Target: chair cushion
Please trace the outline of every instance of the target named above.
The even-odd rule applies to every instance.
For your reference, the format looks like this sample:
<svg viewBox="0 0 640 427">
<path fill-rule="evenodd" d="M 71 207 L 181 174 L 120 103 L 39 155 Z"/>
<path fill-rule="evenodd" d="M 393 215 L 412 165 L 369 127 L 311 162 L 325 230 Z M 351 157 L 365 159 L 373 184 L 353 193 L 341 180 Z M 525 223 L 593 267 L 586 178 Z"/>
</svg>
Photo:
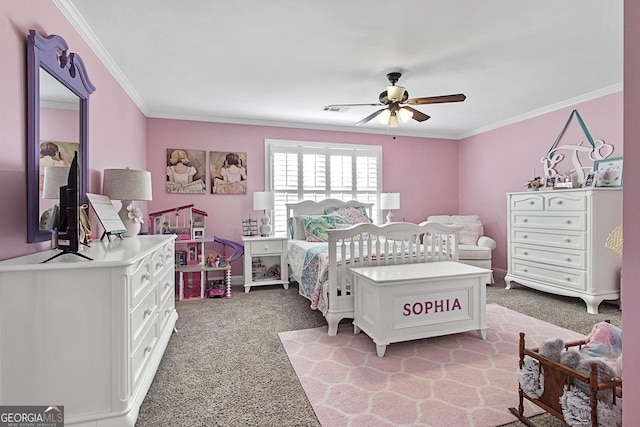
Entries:
<svg viewBox="0 0 640 427">
<path fill-rule="evenodd" d="M 490 248 L 472 245 L 467 245 L 461 244 L 458 249 L 459 251 L 459 259 L 461 262 L 466 259 L 481 260 L 491 260 L 492 257 Z"/>
</svg>

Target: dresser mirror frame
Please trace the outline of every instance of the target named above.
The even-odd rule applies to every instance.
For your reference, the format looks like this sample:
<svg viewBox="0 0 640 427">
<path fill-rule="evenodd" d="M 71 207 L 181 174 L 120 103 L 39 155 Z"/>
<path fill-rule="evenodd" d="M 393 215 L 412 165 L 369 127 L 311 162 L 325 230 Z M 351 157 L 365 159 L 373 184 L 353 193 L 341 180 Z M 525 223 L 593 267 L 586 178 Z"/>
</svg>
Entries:
<svg viewBox="0 0 640 427">
<path fill-rule="evenodd" d="M 88 189 L 88 164 L 89 154 L 88 131 L 89 97 L 96 89 L 89 79 L 84 65 L 79 55 L 71 52 L 65 40 L 59 35 L 42 36 L 34 30 L 30 30 L 27 39 L 27 225 L 27 243 L 40 242 L 51 239 L 51 230 L 40 230 L 40 208 L 42 199 L 40 188 L 40 126 L 41 84 L 41 73 L 47 73 L 61 85 L 66 88 L 78 98 L 78 159 L 80 168 L 79 187 L 81 204 L 86 203 L 86 193 Z"/>
</svg>

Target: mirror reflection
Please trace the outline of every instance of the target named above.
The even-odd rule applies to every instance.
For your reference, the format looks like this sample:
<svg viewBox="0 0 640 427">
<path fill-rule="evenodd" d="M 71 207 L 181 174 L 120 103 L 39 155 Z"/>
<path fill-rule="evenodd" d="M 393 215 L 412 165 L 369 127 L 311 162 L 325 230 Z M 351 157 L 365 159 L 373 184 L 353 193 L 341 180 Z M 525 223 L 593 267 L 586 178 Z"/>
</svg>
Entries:
<svg viewBox="0 0 640 427">
<path fill-rule="evenodd" d="M 59 187 L 66 184 L 70 164 L 76 151 L 80 152 L 79 135 L 80 111 L 80 100 L 76 95 L 42 68 L 39 72 L 40 86 L 40 101 L 39 110 L 40 114 L 39 141 L 39 230 L 51 232 L 58 224 L 58 213 Z"/>
</svg>

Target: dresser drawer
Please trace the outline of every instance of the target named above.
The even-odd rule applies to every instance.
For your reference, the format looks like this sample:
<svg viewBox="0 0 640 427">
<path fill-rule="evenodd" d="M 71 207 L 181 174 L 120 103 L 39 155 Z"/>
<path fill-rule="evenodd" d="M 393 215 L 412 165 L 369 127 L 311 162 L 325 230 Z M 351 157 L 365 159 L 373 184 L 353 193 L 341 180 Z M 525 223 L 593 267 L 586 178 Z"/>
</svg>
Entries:
<svg viewBox="0 0 640 427">
<path fill-rule="evenodd" d="M 265 240 L 263 241 L 256 241 L 250 242 L 250 252 L 252 256 L 264 254 L 278 254 L 282 253 L 283 247 L 283 240 Z"/>
<path fill-rule="evenodd" d="M 511 204 L 510 208 L 514 211 L 540 211 L 544 209 L 544 200 L 543 196 L 535 192 L 531 192 L 531 194 L 523 194 L 515 195 L 511 196 L 510 204 Z"/>
<path fill-rule="evenodd" d="M 586 232 L 582 231 L 575 231 L 561 230 L 557 231 L 551 230 L 543 230 L 520 228 L 512 229 L 512 244 L 519 243 L 541 245 L 549 247 L 554 247 L 581 250 L 586 250 Z"/>
<path fill-rule="evenodd" d="M 157 289 L 152 289 L 145 297 L 140 304 L 133 309 L 130 315 L 132 348 L 136 348 L 141 338 L 149 327 L 155 317 L 158 305 L 158 298 Z"/>
<path fill-rule="evenodd" d="M 131 285 L 130 289 L 131 295 L 131 303 L 130 308 L 136 307 L 147 294 L 147 293 L 152 286 L 152 259 L 150 255 L 135 263 L 129 269 L 129 275 L 131 279 Z"/>
<path fill-rule="evenodd" d="M 586 252 L 577 250 L 563 249 L 552 247 L 546 247 L 531 245 L 527 245 L 514 243 L 512 246 L 512 257 L 532 262 L 540 262 L 569 268 L 586 269 Z"/>
<path fill-rule="evenodd" d="M 167 271 L 171 269 L 175 265 L 174 250 L 174 244 L 172 243 L 164 246 L 160 248 L 152 254 L 152 261 L 153 271 L 154 277 L 159 277 Z"/>
<path fill-rule="evenodd" d="M 167 298 L 174 299 L 175 295 L 175 275 L 173 269 L 165 273 L 157 282 L 157 290 L 159 297 L 159 303 L 162 304 Z"/>
<path fill-rule="evenodd" d="M 173 297 L 167 298 L 161 301 L 158 313 L 158 334 L 164 330 L 166 323 L 172 314 L 175 310 L 175 301 Z"/>
<path fill-rule="evenodd" d="M 511 223 L 513 227 L 523 227 L 540 228 L 564 230 L 586 230 L 586 212 L 572 212 L 568 213 L 550 212 L 539 213 L 529 212 L 512 212 Z"/>
<path fill-rule="evenodd" d="M 545 210 L 552 211 L 586 211 L 587 199 L 584 193 L 557 193 L 551 192 L 544 195 L 545 203 Z"/>
<path fill-rule="evenodd" d="M 132 389 L 134 393 L 137 389 L 143 376 L 147 371 L 146 367 L 152 355 L 158 339 L 156 330 L 157 314 L 153 314 L 153 324 L 151 328 L 149 328 L 141 338 L 138 346 L 134 347 L 134 351 L 131 355 Z"/>
<path fill-rule="evenodd" d="M 586 290 L 586 279 L 587 275 L 586 271 L 551 266 L 543 264 L 533 263 L 528 263 L 517 259 L 512 261 L 512 268 L 509 273 L 516 277 L 515 279 L 517 282 L 517 276 L 546 283 L 550 285 L 554 285 L 560 287 L 573 290 Z"/>
</svg>

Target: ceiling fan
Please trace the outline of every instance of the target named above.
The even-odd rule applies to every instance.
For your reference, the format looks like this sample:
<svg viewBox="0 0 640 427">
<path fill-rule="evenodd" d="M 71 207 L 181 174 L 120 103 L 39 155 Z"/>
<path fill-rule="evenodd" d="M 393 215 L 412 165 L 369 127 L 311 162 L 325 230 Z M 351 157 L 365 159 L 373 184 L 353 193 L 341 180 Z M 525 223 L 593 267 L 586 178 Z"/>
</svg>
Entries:
<svg viewBox="0 0 640 427">
<path fill-rule="evenodd" d="M 366 123 L 376 117 L 381 123 L 386 124 L 390 127 L 397 127 L 399 123 L 398 118 L 401 122 L 405 123 L 412 119 L 422 122 L 431 117 L 409 106 L 410 105 L 415 105 L 458 102 L 464 101 L 467 97 L 463 94 L 459 94 L 416 98 L 409 98 L 409 95 L 405 88 L 396 85 L 401 76 L 401 72 L 391 72 L 386 75 L 391 85 L 379 95 L 379 103 L 361 104 L 333 104 L 325 106 L 324 110 L 328 111 L 332 109 L 344 107 L 367 106 L 387 106 L 375 112 L 355 124 L 361 125 Z"/>
</svg>

